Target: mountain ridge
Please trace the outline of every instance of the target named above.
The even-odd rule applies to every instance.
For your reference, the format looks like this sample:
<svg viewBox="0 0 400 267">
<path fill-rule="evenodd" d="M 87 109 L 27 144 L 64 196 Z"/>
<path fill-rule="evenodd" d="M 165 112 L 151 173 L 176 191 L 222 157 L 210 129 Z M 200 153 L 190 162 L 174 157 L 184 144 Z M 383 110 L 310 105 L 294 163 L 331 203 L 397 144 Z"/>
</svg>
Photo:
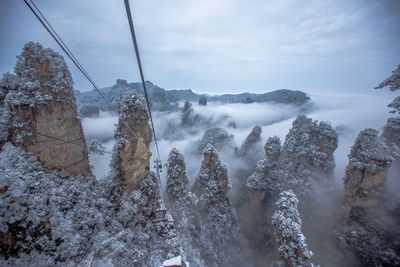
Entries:
<svg viewBox="0 0 400 267">
<path fill-rule="evenodd" d="M 270 102 L 286 104 L 302 105 L 310 99 L 304 92 L 296 90 L 282 89 L 272 91 L 264 93 L 251 93 L 247 92 L 235 94 L 228 94 L 216 95 L 202 94 L 194 92 L 190 89 L 177 89 L 167 90 L 160 87 L 147 80 L 146 82 L 146 86 L 151 104 L 155 110 L 166 111 L 174 111 L 178 109 L 178 101 L 190 101 L 194 102 L 205 96 L 209 102 L 236 103 L 255 103 Z M 117 79 L 116 84 L 112 86 L 106 87 L 101 89 L 105 96 L 111 103 L 113 107 L 116 107 L 118 100 L 122 94 L 130 91 L 134 91 L 143 94 L 143 87 L 141 83 L 137 82 L 133 82 L 129 83 L 125 80 Z M 77 100 L 78 106 L 81 107 L 85 105 L 96 105 L 103 111 L 109 110 L 108 106 L 101 97 L 95 90 L 82 92 L 75 90 L 74 92 Z"/>
</svg>

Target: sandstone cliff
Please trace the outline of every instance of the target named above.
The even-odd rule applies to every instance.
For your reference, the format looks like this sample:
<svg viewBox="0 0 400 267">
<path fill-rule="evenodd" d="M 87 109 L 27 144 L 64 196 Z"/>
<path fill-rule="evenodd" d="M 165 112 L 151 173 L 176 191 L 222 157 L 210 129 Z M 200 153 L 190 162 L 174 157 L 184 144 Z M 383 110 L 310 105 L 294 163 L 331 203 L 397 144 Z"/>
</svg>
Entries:
<svg viewBox="0 0 400 267">
<path fill-rule="evenodd" d="M 272 216 L 272 224 L 274 228 L 274 232 L 278 246 L 279 260 L 278 260 L 283 266 L 288 267 L 300 266 L 304 267 L 309 266 L 315 266 L 308 261 L 313 254 L 306 243 L 306 239 L 303 234 L 301 228 L 302 221 L 299 214 L 297 207 L 299 200 L 292 190 L 288 191 L 284 191 L 280 193 L 278 201 L 276 203 L 276 210 Z"/>
<path fill-rule="evenodd" d="M 150 159 L 151 154 L 150 149 L 150 143 L 152 137 L 147 110 L 143 96 L 133 92 L 123 96 L 119 102 L 120 104 L 118 111 L 120 117 L 115 136 L 117 142 L 114 149 L 113 162 L 115 170 L 119 173 L 120 179 L 126 190 L 132 190 L 137 189 L 149 169 Z"/>
<path fill-rule="evenodd" d="M 390 149 L 380 140 L 378 131 L 371 129 L 366 129 L 360 132 L 351 149 L 349 156 L 349 163 L 346 169 L 346 173 L 344 179 L 344 208 L 348 214 L 354 206 L 362 206 L 366 207 L 377 206 L 383 197 L 383 190 L 387 172 L 393 160 L 391 156 Z"/>
<path fill-rule="evenodd" d="M 168 205 L 170 209 L 178 230 L 178 234 L 187 254 L 190 259 L 196 259 L 190 265 L 195 267 L 208 266 L 212 267 L 227 266 L 245 266 L 249 262 L 247 258 L 249 254 L 246 243 L 240 233 L 235 211 L 228 196 L 230 187 L 230 182 L 228 177 L 227 168 L 220 162 L 218 153 L 212 145 L 207 145 L 203 153 L 204 156 L 199 173 L 192 188 L 192 193 L 188 189 L 188 178 L 186 175 L 184 159 L 182 153 L 175 149 L 169 153 L 167 180 L 167 187 Z"/>
<path fill-rule="evenodd" d="M 1 81 L 0 86 L 5 94 L 1 103 L 1 121 L 9 126 L 2 125 L 0 143 L 10 141 L 17 146 L 35 155 L 50 168 L 64 170 L 72 174 L 90 175 L 90 170 L 85 139 L 80 121 L 78 117 L 73 90 L 73 84 L 70 72 L 62 56 L 50 49 L 46 49 L 37 43 L 31 42 L 25 45 L 22 53 L 18 56 L 14 74 L 5 74 Z"/>
<path fill-rule="evenodd" d="M 307 191 L 313 182 L 323 180 L 322 177 L 330 177 L 335 165 L 333 153 L 337 146 L 337 135 L 334 129 L 328 123 L 315 121 L 303 115 L 299 115 L 294 122 L 281 149 L 279 138 L 275 137 L 268 139 L 264 148 L 266 153 L 265 158 L 260 160 L 254 173 L 248 178 L 246 186 L 252 192 L 263 192 L 262 197 L 266 191 L 275 197 L 283 190 L 287 190 L 291 189 L 297 193 L 301 194 Z"/>
<path fill-rule="evenodd" d="M 204 157 L 201 165 L 200 170 L 193 187 L 193 192 L 198 196 L 198 208 L 199 214 L 197 217 L 201 235 L 200 238 L 202 253 L 205 260 L 208 266 L 245 266 L 248 259 L 248 255 L 247 246 L 240 233 L 235 212 L 228 195 L 231 185 L 229 180 L 226 166 L 222 165 L 218 153 L 212 145 L 207 145 L 202 153 Z"/>
<path fill-rule="evenodd" d="M 249 149 L 250 150 L 259 143 L 261 139 L 261 135 L 262 129 L 259 125 L 255 126 L 246 138 L 240 148 L 235 148 L 235 152 L 240 156 L 245 156 L 249 153 Z"/>
<path fill-rule="evenodd" d="M 178 149 L 174 148 L 169 154 L 168 163 L 167 178 L 166 176 L 167 184 L 167 192 L 169 197 L 174 200 L 178 200 L 181 202 L 185 202 L 185 198 L 189 195 L 188 187 L 189 181 L 186 172 L 185 163 L 183 155 Z"/>
<path fill-rule="evenodd" d="M 211 128 L 206 131 L 203 136 L 199 143 L 199 150 L 200 152 L 204 150 L 207 146 L 209 144 L 218 149 L 221 149 L 230 144 L 230 143 L 233 139 L 233 135 L 229 133 L 226 129 L 217 127 L 218 128 Z"/>
<path fill-rule="evenodd" d="M 149 172 L 140 183 L 137 190 L 133 192 L 125 192 L 113 177 L 107 177 L 100 181 L 79 176 L 71 176 L 64 172 L 58 172 L 47 169 L 33 156 L 7 142 L 0 154 L 0 266 L 160 266 L 164 260 L 181 254 L 181 248 L 172 219 L 167 213 L 167 220 L 154 222 L 155 212 L 159 207 L 160 197 L 155 175 Z"/>
</svg>

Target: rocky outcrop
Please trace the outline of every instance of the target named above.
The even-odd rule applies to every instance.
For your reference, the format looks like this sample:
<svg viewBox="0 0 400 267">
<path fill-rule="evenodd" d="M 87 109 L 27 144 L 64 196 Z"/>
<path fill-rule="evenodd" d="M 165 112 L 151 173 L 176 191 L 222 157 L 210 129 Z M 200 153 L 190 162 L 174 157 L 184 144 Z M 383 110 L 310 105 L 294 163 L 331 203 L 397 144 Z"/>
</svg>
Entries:
<svg viewBox="0 0 400 267">
<path fill-rule="evenodd" d="M 189 180 L 186 174 L 186 170 L 184 158 L 182 153 L 177 149 L 173 148 L 169 154 L 167 175 L 166 179 L 167 183 L 167 193 L 169 197 L 174 201 L 187 202 L 187 199 L 189 192 L 188 188 Z"/>
<path fill-rule="evenodd" d="M 220 162 L 218 153 L 212 145 L 207 145 L 203 153 L 204 157 L 201 166 L 200 171 L 193 186 L 193 191 L 198 198 L 198 207 L 199 215 L 197 218 L 200 229 L 200 236 L 201 252 L 206 263 L 206 266 L 245 266 L 248 261 L 246 247 L 243 239 L 240 234 L 235 213 L 228 195 L 230 187 L 231 187 L 227 172 L 227 168 Z"/>
<path fill-rule="evenodd" d="M 199 151 L 203 151 L 206 147 L 209 144 L 218 149 L 222 149 L 224 146 L 229 144 L 233 139 L 233 135 L 229 134 L 229 132 L 223 128 L 222 128 L 216 127 L 218 128 L 212 128 L 207 130 L 204 134 L 202 138 L 199 143 Z"/>
<path fill-rule="evenodd" d="M 346 173 L 344 179 L 344 207 L 346 214 L 350 213 L 351 209 L 356 206 L 369 207 L 376 207 L 383 197 L 383 190 L 387 172 L 393 160 L 390 150 L 379 138 L 379 132 L 373 129 L 366 129 L 360 132 L 351 149 L 349 156 L 349 163 L 346 169 Z"/>
<path fill-rule="evenodd" d="M 98 106 L 92 105 L 83 105 L 79 110 L 79 114 L 83 117 L 88 117 L 95 118 L 99 117 L 100 113 L 100 110 Z"/>
<path fill-rule="evenodd" d="M 108 177 L 100 181 L 79 176 L 71 176 L 64 172 L 51 171 L 38 162 L 36 158 L 7 142 L 0 154 L 0 225 L 0 266 L 53 266 L 58 265 L 77 266 L 160 266 L 164 260 L 181 254 L 182 252 L 172 218 L 167 214 L 167 220 L 154 221 L 156 211 L 159 207 L 160 194 L 154 174 L 148 173 L 134 192 L 125 192 L 120 189 L 121 185 Z"/>
<path fill-rule="evenodd" d="M 101 155 L 103 155 L 105 151 L 105 148 L 102 142 L 98 140 L 92 140 L 89 145 L 89 150 L 91 153 L 95 153 Z"/>
<path fill-rule="evenodd" d="M 395 155 L 400 157 L 400 118 L 389 118 L 387 121 L 386 125 L 384 127 L 382 135 L 383 140 L 386 145 L 392 148 Z"/>
<path fill-rule="evenodd" d="M 178 230 L 179 238 L 189 259 L 196 259 L 191 261 L 191 266 L 199 267 L 204 266 L 245 266 L 248 253 L 246 244 L 240 234 L 236 216 L 228 195 L 230 187 L 230 182 L 228 177 L 227 168 L 220 162 L 218 152 L 209 144 L 204 151 L 204 158 L 202 162 L 200 171 L 190 192 L 187 188 L 188 184 L 188 178 L 186 174 L 183 154 L 176 149 L 171 150 L 169 155 L 167 177 L 167 203 L 170 209 Z"/>
<path fill-rule="evenodd" d="M 192 103 L 188 101 L 185 101 L 184 106 L 182 110 L 182 114 L 181 125 L 186 127 L 189 126 L 193 126 L 193 121 L 191 118 L 193 112 Z"/>
<path fill-rule="evenodd" d="M 259 102 L 257 103 L 269 102 L 298 105 L 299 106 L 308 102 L 310 98 L 303 92 L 292 90 L 276 90 L 271 92 L 260 94 L 245 93 L 237 94 L 229 94 L 213 96 L 195 93 L 190 90 L 166 90 L 146 80 L 146 86 L 148 90 L 150 103 L 153 109 L 164 111 L 179 111 L 178 104 L 181 101 L 200 102 L 200 99 L 205 99 L 209 102 L 211 101 L 223 103 L 248 103 Z M 143 95 L 143 87 L 141 83 L 129 83 L 125 80 L 118 79 L 115 85 L 113 86 L 102 88 L 102 93 L 106 95 L 108 99 L 112 100 L 112 106 L 117 108 L 118 104 L 119 95 L 134 91 Z M 99 105 L 100 109 L 104 111 L 109 110 L 108 106 L 97 92 L 94 90 L 83 92 L 75 91 L 79 106 L 87 104 L 92 105 Z"/>
<path fill-rule="evenodd" d="M 400 65 L 398 65 L 396 69 L 392 72 L 392 75 L 387 78 L 376 87 L 374 88 L 376 89 L 380 89 L 388 86 L 391 91 L 395 91 L 400 89 Z"/>
<path fill-rule="evenodd" d="M 219 155 L 215 148 L 209 143 L 203 150 L 203 155 L 204 157 L 200 169 L 199 173 L 192 190 L 197 196 L 204 201 L 206 205 L 209 205 L 210 203 L 221 202 L 228 200 L 228 193 L 231 186 L 229 180 L 226 166 L 222 165 L 219 159 Z"/>
<path fill-rule="evenodd" d="M 382 138 L 385 144 L 391 149 L 392 155 L 393 156 L 395 160 L 392 165 L 395 171 L 393 172 L 397 177 L 395 178 L 400 179 L 400 118 L 395 117 L 397 118 L 390 118 L 388 119 L 386 124 L 383 129 Z"/>
<path fill-rule="evenodd" d="M 277 208 L 272 217 L 272 224 L 274 228 L 274 232 L 278 246 L 279 260 L 282 266 L 288 267 L 301 266 L 315 266 L 308 261 L 313 254 L 306 243 L 306 239 L 303 234 L 301 228 L 302 221 L 299 214 L 297 207 L 299 200 L 292 190 L 284 191 L 280 193 L 278 201 L 275 203 Z"/>
<path fill-rule="evenodd" d="M 207 104 L 207 97 L 205 96 L 200 96 L 198 104 L 201 105 L 206 106 Z"/>
<path fill-rule="evenodd" d="M 342 227 L 337 236 L 338 245 L 347 251 L 351 251 L 356 256 L 360 266 L 400 266 L 400 230 L 398 226 L 400 222 L 399 210 L 394 210 L 384 204 L 377 207 L 360 207 L 362 206 L 353 207 L 346 222 Z"/>
<path fill-rule="evenodd" d="M 274 136 L 268 138 L 266 143 L 264 146 L 265 154 L 265 158 L 270 161 L 276 161 L 279 159 L 281 151 L 281 142 L 279 138 L 280 137 Z"/>
<path fill-rule="evenodd" d="M 196 198 L 188 189 L 189 180 L 187 176 L 183 154 L 178 149 L 174 148 L 169 154 L 167 176 L 166 178 L 167 182 L 167 204 L 172 215 L 178 231 L 177 232 L 180 241 L 185 250 L 186 255 L 188 259 L 192 259 L 191 266 L 197 267 L 206 266 L 201 254 L 201 246 L 197 238 L 197 236 L 201 235 L 198 223 L 198 218 L 199 214 L 197 208 L 197 203 Z"/>
<path fill-rule="evenodd" d="M 116 140 L 116 144 L 114 149 L 113 162 L 114 168 L 119 174 L 120 179 L 126 190 L 132 190 L 137 189 L 138 186 L 144 178 L 149 168 L 150 153 L 151 131 L 149 123 L 149 119 L 145 102 L 142 96 L 136 93 L 131 93 L 122 97 L 118 111 L 120 115 L 115 136 Z"/>
<path fill-rule="evenodd" d="M 300 115 L 294 121 L 282 147 L 282 153 L 284 153 L 289 160 L 296 164 L 300 164 L 309 170 L 324 173 L 328 173 L 332 172 L 335 165 L 333 154 L 337 147 L 338 142 L 337 133 L 328 123 L 324 122 L 313 121 L 311 118 L 308 118 L 304 115 Z"/>
<path fill-rule="evenodd" d="M 333 153 L 337 146 L 337 135 L 335 131 L 328 123 L 315 121 L 303 115 L 299 115 L 294 122 L 290 130 L 281 149 L 279 138 L 275 137 L 269 138 L 264 148 L 266 153 L 265 158 L 259 161 L 255 171 L 248 179 L 246 185 L 251 194 L 257 192 L 258 199 L 266 192 L 275 197 L 282 191 L 291 189 L 297 193 L 303 194 L 308 190 L 313 182 L 320 181 L 322 177 L 331 177 L 335 165 Z"/>
<path fill-rule="evenodd" d="M 1 116 L 0 121 L 8 125 L 2 125 L 0 143 L 10 141 L 17 146 L 35 155 L 50 168 L 67 171 L 72 174 L 90 175 L 90 170 L 85 140 L 80 120 L 78 118 L 77 110 L 73 93 L 73 84 L 70 72 L 62 56 L 50 49 L 43 48 L 40 44 L 31 42 L 25 45 L 22 54 L 18 56 L 14 74 L 6 74 L 0 82 L 2 90 Z"/>
<path fill-rule="evenodd" d="M 261 135 L 262 129 L 259 125 L 255 126 L 246 138 L 240 148 L 235 149 L 236 154 L 240 156 L 246 156 L 253 147 L 257 145 L 257 143 L 259 143 L 261 139 Z"/>
<path fill-rule="evenodd" d="M 123 79 L 117 79 L 116 83 L 112 86 L 106 87 L 101 89 L 103 95 L 105 95 L 108 100 L 109 104 L 106 103 L 98 93 L 96 90 L 82 92 L 78 91 L 74 91 L 76 96 L 80 107 L 84 105 L 92 105 L 99 106 L 100 110 L 105 111 L 111 111 L 110 108 L 114 109 L 118 108 L 121 96 L 135 92 L 144 95 L 143 87 L 142 83 L 129 83 Z M 167 91 L 155 85 L 149 81 L 145 81 L 151 108 L 155 110 L 164 111 L 178 111 L 179 109 L 177 103 L 171 103 L 168 96 Z"/>
</svg>

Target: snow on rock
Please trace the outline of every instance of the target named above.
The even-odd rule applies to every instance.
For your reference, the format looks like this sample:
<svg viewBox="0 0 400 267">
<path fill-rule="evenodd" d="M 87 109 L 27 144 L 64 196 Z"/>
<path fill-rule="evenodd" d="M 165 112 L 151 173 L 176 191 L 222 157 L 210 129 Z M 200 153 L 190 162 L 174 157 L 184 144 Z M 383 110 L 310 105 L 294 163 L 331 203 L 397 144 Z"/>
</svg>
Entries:
<svg viewBox="0 0 400 267">
<path fill-rule="evenodd" d="M 281 142 L 279 138 L 280 137 L 274 136 L 268 138 L 266 143 L 264 147 L 265 153 L 265 158 L 270 161 L 273 161 L 278 160 L 279 157 L 281 152 Z"/>
<path fill-rule="evenodd" d="M 294 121 L 282 147 L 282 151 L 289 159 L 295 163 L 302 164 L 309 169 L 325 172 L 332 171 L 335 166 L 333 155 L 333 153 L 337 147 L 338 139 L 336 131 L 333 129 L 329 123 L 314 121 L 310 118 L 308 118 L 304 115 L 300 115 Z"/>
<path fill-rule="evenodd" d="M 146 175 L 146 174 L 149 169 L 150 151 L 150 144 L 152 136 L 147 110 L 144 99 L 139 93 L 131 92 L 122 96 L 119 107 L 118 112 L 120 115 L 117 128 L 115 135 L 116 140 L 116 144 L 114 148 L 113 163 L 116 172 L 120 173 L 121 182 L 127 190 L 131 190 L 136 189 Z"/>
<path fill-rule="evenodd" d="M 98 106 L 92 105 L 83 105 L 79 110 L 79 114 L 84 117 L 91 117 L 98 118 L 100 115 L 100 110 Z"/>
<path fill-rule="evenodd" d="M 351 149 L 349 156 L 349 163 L 346 169 L 346 173 L 344 179 L 344 209 L 348 214 L 354 206 L 377 206 L 383 197 L 383 190 L 387 172 L 393 160 L 390 149 L 380 140 L 378 131 L 373 129 L 368 128 L 361 131 Z"/>
<path fill-rule="evenodd" d="M 219 159 L 219 154 L 213 146 L 209 144 L 205 148 L 203 152 L 204 156 L 198 176 L 193 187 L 193 191 L 198 198 L 197 206 L 198 208 L 197 223 L 200 235 L 198 237 L 202 256 L 208 266 L 245 266 L 247 259 L 246 244 L 240 234 L 235 211 L 230 201 L 228 194 L 231 185 L 229 180 L 226 166 L 222 165 Z"/>
<path fill-rule="evenodd" d="M 290 130 L 281 149 L 280 140 L 276 137 L 269 138 L 264 148 L 266 154 L 265 158 L 259 161 L 255 171 L 248 179 L 246 185 L 251 192 L 268 192 L 275 197 L 280 191 L 291 189 L 300 194 L 306 192 L 314 181 L 321 180 L 321 177 L 327 177 L 331 176 L 335 165 L 333 153 L 337 146 L 337 135 L 334 129 L 328 123 L 315 121 L 303 115 L 299 115 L 294 122 Z"/>
<path fill-rule="evenodd" d="M 235 211 L 230 201 L 228 196 L 230 185 L 226 166 L 222 165 L 217 151 L 211 145 L 207 145 L 203 152 L 204 158 L 202 162 L 200 171 L 191 192 L 188 189 L 188 178 L 186 174 L 183 154 L 176 149 L 172 149 L 169 155 L 167 177 L 167 204 L 176 224 L 178 235 L 182 245 L 185 249 L 183 256 L 189 259 L 191 266 L 197 267 L 208 266 L 212 267 L 223 266 L 245 266 L 248 254 L 247 245 L 240 233 Z"/>
<path fill-rule="evenodd" d="M 314 266 L 308 261 L 313 254 L 306 243 L 306 239 L 303 234 L 301 228 L 302 222 L 297 207 L 299 200 L 292 190 L 280 192 L 278 201 L 276 203 L 276 210 L 272 216 L 272 222 L 276 239 L 278 244 L 279 260 L 286 266 Z"/>
<path fill-rule="evenodd" d="M 95 153 L 101 155 L 103 155 L 105 150 L 105 148 L 102 142 L 96 139 L 95 139 L 91 141 L 89 145 L 89 150 L 91 153 Z"/>
<path fill-rule="evenodd" d="M 374 88 L 377 89 L 381 89 L 387 87 L 392 91 L 396 91 L 400 89 L 400 65 L 398 65 L 396 69 L 393 71 L 391 76 L 386 79 L 376 87 Z M 387 106 L 392 109 L 389 113 L 400 114 L 400 96 L 398 96 Z"/>
<path fill-rule="evenodd" d="M 260 142 L 261 138 L 261 134 L 262 130 L 260 126 L 256 125 L 258 126 L 255 126 L 246 138 L 240 148 L 235 149 L 235 152 L 240 156 L 246 156 L 252 149 L 255 146 Z"/>
<path fill-rule="evenodd" d="M 172 218 L 169 214 L 166 221 L 154 221 L 155 210 L 159 208 L 160 200 L 155 175 L 150 173 L 140 182 L 139 189 L 131 192 L 125 192 L 113 177 L 98 181 L 81 176 L 71 176 L 65 172 L 57 172 L 47 169 L 33 156 L 7 142 L 0 154 L 0 266 L 47 266 L 52 265 L 77 266 L 160 266 L 165 259 L 180 255 L 182 252 Z"/>
<path fill-rule="evenodd" d="M 233 139 L 233 135 L 228 133 L 228 131 L 223 128 L 216 127 L 218 128 L 211 128 L 206 131 L 203 136 L 199 143 L 199 151 L 203 151 L 206 147 L 209 144 L 218 149 L 222 149 L 225 145 L 229 144 Z"/>
<path fill-rule="evenodd" d="M 400 118 L 389 118 L 383 130 L 382 137 L 384 141 L 385 144 L 390 147 L 393 151 L 392 151 L 395 157 L 400 157 Z"/>
<path fill-rule="evenodd" d="M 219 158 L 219 154 L 215 148 L 209 143 L 203 150 L 203 159 L 198 176 L 193 187 L 193 191 L 200 199 L 203 202 L 207 205 L 210 203 L 220 202 L 224 201 L 228 199 L 228 193 L 231 186 L 227 171 L 227 167 L 220 162 Z"/>
<path fill-rule="evenodd" d="M 174 148 L 169 154 L 167 176 L 167 206 L 173 216 L 180 242 L 185 249 L 183 255 L 185 257 L 190 260 L 192 266 L 198 267 L 206 265 L 200 253 L 200 247 L 196 239 L 196 237 L 200 235 L 197 216 L 198 216 L 197 209 L 197 204 L 195 195 L 190 192 L 188 188 L 189 180 L 186 173 L 184 158 L 183 154 L 178 149 Z"/>
<path fill-rule="evenodd" d="M 184 158 L 183 154 L 176 148 L 173 148 L 169 154 L 168 163 L 167 178 L 166 176 L 167 184 L 167 193 L 170 198 L 180 202 L 185 202 L 190 201 L 186 198 L 188 198 L 189 192 L 188 188 L 189 180 L 186 174 L 186 170 Z"/>
<path fill-rule="evenodd" d="M 0 97 L 0 121 L 7 124 L 0 127 L 0 144 L 10 141 L 27 151 L 36 155 L 44 163 L 51 168 L 55 169 L 64 170 L 72 174 L 90 174 L 90 169 L 85 139 L 76 108 L 72 78 L 65 61 L 62 56 L 50 49 L 44 48 L 38 43 L 31 42 L 26 44 L 21 54 L 17 58 L 15 69 L 15 74 L 6 73 L 0 81 L 1 92 Z M 59 141 L 61 139 L 67 142 Z"/>
<path fill-rule="evenodd" d="M 379 84 L 375 89 L 380 89 L 388 86 L 391 91 L 395 91 L 400 89 L 400 65 L 398 65 L 396 69 L 392 72 L 392 75 Z"/>
</svg>

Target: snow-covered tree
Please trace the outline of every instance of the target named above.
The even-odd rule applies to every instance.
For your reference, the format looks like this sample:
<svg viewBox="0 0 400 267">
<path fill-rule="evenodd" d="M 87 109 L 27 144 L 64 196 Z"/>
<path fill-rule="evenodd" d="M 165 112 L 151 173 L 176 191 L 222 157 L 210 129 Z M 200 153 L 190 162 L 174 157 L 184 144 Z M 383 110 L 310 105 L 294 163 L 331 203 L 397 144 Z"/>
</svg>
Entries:
<svg viewBox="0 0 400 267">
<path fill-rule="evenodd" d="M 299 200 L 292 190 L 280 192 L 279 200 L 276 203 L 277 209 L 272 216 L 272 223 L 274 227 L 274 231 L 278 245 L 279 257 L 280 261 L 287 267 L 302 266 L 314 266 L 308 261 L 313 254 L 306 243 L 306 239 L 301 230 L 301 226 L 302 222 L 297 207 Z"/>
<path fill-rule="evenodd" d="M 387 78 L 376 87 L 374 88 L 377 89 L 381 89 L 388 86 L 391 91 L 396 91 L 400 89 L 400 65 L 398 65 L 396 69 L 393 71 L 391 76 Z M 400 114 L 400 96 L 398 96 L 393 100 L 394 101 L 387 106 L 392 109 L 389 113 L 396 113 Z"/>
<path fill-rule="evenodd" d="M 246 138 L 240 148 L 235 149 L 237 155 L 241 156 L 245 156 L 251 152 L 251 150 L 261 139 L 261 135 L 262 129 L 259 125 L 255 126 Z"/>
<path fill-rule="evenodd" d="M 185 163 L 183 154 L 176 148 L 173 148 L 169 154 L 167 175 L 166 179 L 167 183 L 167 192 L 169 197 L 174 200 L 182 201 L 186 202 L 187 198 L 188 198 L 189 192 L 188 188 L 189 180 L 186 173 Z"/>
</svg>

